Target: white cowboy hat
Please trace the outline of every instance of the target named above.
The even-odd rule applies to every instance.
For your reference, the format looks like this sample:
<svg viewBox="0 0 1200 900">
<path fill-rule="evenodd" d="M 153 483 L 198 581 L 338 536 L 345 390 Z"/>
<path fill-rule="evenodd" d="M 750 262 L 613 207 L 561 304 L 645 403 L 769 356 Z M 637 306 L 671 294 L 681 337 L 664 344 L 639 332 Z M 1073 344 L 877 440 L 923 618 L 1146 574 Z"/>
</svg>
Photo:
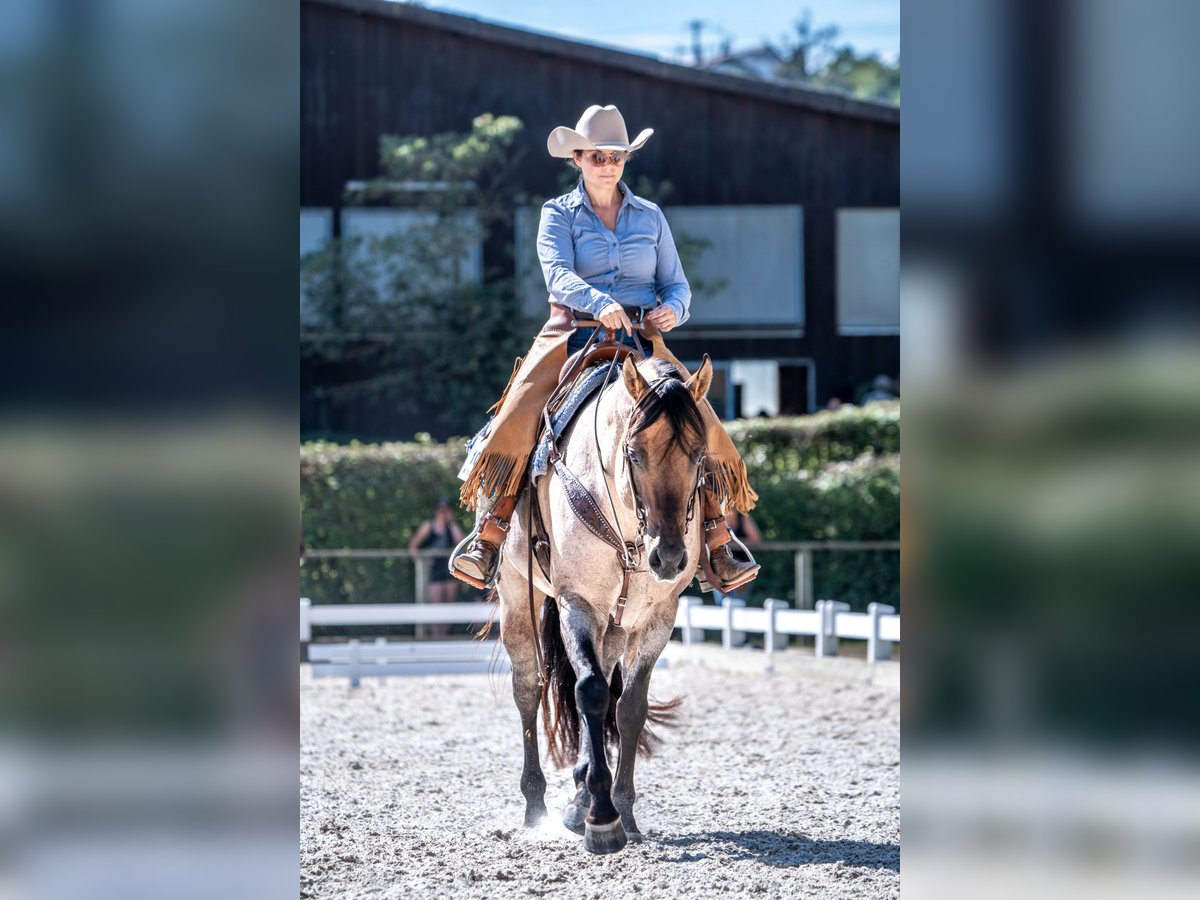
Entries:
<svg viewBox="0 0 1200 900">
<path fill-rule="evenodd" d="M 574 129 L 563 126 L 556 127 L 548 137 L 547 144 L 550 155 L 560 158 L 571 158 L 576 150 L 588 150 L 593 149 L 635 151 L 641 148 L 653 133 L 653 129 L 644 129 L 631 144 L 628 139 L 628 134 L 623 117 L 614 105 L 604 106 L 592 105 L 583 114 Z"/>
</svg>

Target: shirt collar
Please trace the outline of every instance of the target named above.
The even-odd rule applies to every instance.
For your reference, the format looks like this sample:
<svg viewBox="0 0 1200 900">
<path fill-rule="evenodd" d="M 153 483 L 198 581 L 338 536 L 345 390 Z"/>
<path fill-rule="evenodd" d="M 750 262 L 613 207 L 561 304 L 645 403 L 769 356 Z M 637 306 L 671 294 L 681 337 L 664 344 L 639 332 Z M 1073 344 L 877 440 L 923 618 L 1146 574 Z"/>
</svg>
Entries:
<svg viewBox="0 0 1200 900">
<path fill-rule="evenodd" d="M 572 207 L 583 205 L 592 210 L 592 206 L 581 178 L 572 194 L 567 195 L 566 204 Z M 628 186 L 622 180 L 618 185 L 623 195 L 621 207 L 631 206 L 637 209 L 645 209 L 642 199 L 636 197 Z"/>
</svg>

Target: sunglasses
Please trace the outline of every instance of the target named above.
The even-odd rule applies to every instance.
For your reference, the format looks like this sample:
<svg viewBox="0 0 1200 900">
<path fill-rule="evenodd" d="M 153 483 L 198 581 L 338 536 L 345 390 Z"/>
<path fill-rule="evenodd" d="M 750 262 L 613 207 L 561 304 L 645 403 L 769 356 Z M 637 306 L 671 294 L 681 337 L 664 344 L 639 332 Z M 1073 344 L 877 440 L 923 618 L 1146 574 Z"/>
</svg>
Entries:
<svg viewBox="0 0 1200 900">
<path fill-rule="evenodd" d="M 582 152 L 582 157 L 589 161 L 592 165 L 601 166 L 611 163 L 615 165 L 621 165 L 625 163 L 630 155 L 627 151 L 614 151 L 607 154 L 601 151 L 593 151 Z"/>
</svg>

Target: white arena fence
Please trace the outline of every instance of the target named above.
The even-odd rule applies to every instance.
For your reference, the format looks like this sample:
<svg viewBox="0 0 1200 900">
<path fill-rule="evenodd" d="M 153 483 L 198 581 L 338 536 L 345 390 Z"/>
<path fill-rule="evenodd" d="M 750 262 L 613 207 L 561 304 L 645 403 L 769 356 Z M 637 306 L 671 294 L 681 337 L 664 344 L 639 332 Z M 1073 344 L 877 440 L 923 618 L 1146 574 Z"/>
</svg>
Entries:
<svg viewBox="0 0 1200 900">
<path fill-rule="evenodd" d="M 895 540 L 875 541 L 766 541 L 754 544 L 752 548 L 755 553 L 792 553 L 797 609 L 815 610 L 813 582 L 814 562 L 816 553 L 831 553 L 865 551 L 900 551 L 900 542 Z M 305 557 L 314 560 L 410 560 L 414 567 L 413 599 L 418 603 L 425 603 L 433 565 L 443 566 L 451 551 L 446 549 L 427 549 L 412 551 L 405 548 L 380 549 L 305 549 Z"/>
<path fill-rule="evenodd" d="M 307 598 L 300 599 L 300 641 L 306 644 L 314 677 L 348 677 L 355 688 L 363 677 L 376 676 L 508 672 L 511 666 L 502 646 L 495 640 L 390 642 L 382 637 L 370 642 L 311 643 L 313 626 L 486 624 L 495 608 L 489 603 L 314 605 Z M 726 650 L 743 645 L 747 633 L 762 634 L 768 667 L 773 653 L 786 649 L 790 636 L 814 636 L 816 657 L 837 656 L 839 639 L 867 641 L 867 662 L 891 659 L 892 644 L 900 641 L 900 619 L 891 605 L 871 603 L 866 613 L 853 613 L 845 602 L 818 599 L 815 609 L 790 609 L 785 601 L 768 598 L 762 608 L 747 608 L 744 601 L 726 598 L 721 606 L 705 605 L 700 597 L 681 596 L 675 624 L 684 645 L 703 642 L 705 630 L 719 630 Z"/>
</svg>

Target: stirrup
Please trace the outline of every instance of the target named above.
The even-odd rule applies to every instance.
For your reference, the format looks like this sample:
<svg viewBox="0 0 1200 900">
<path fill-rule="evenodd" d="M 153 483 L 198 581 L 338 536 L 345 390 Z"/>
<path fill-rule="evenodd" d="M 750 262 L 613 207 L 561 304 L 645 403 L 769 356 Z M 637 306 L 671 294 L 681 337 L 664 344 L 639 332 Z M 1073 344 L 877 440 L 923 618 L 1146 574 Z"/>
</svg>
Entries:
<svg viewBox="0 0 1200 900">
<path fill-rule="evenodd" d="M 745 545 L 733 533 L 729 531 L 729 541 L 717 548 L 703 547 L 704 556 L 697 572 L 697 578 L 702 592 L 710 592 L 714 590 L 714 585 L 707 576 L 711 570 L 710 556 L 713 551 L 728 547 L 731 543 L 741 550 L 754 566 L 734 581 L 715 586 L 722 593 L 728 593 L 746 585 L 756 579 L 762 565 L 756 563 L 753 556 Z"/>
<path fill-rule="evenodd" d="M 447 563 L 447 568 L 453 577 L 478 589 L 485 590 L 489 587 L 489 582 L 485 582 L 458 569 L 455 564 L 458 557 L 462 555 L 479 536 L 482 529 L 478 526 L 462 540 L 451 553 Z"/>
</svg>

